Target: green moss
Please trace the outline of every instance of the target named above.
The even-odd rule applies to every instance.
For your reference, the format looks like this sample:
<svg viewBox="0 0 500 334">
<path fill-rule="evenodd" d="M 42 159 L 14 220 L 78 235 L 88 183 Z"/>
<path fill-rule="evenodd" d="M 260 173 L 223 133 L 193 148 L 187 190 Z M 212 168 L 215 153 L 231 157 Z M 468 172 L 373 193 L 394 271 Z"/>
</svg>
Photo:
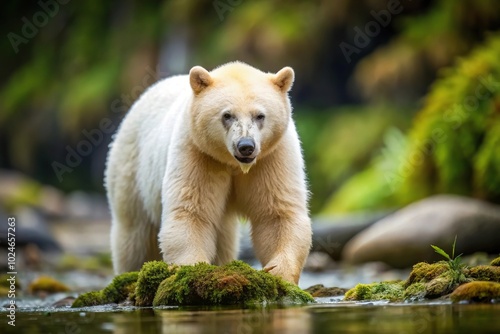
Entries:
<svg viewBox="0 0 500 334">
<path fill-rule="evenodd" d="M 447 262 L 443 261 L 439 261 L 439 262 L 431 264 L 423 262 L 418 263 L 414 265 L 412 270 L 408 278 L 405 283 L 405 288 L 415 283 L 425 283 L 429 282 L 435 278 L 438 277 L 444 273 L 449 272 L 450 268 Z"/>
<path fill-rule="evenodd" d="M 461 285 L 451 294 L 450 299 L 454 302 L 466 301 L 481 302 L 491 302 L 492 299 L 500 299 L 500 283 L 494 282 L 475 281 Z"/>
<path fill-rule="evenodd" d="M 162 261 L 152 261 L 144 264 L 139 273 L 135 293 L 135 301 L 137 306 L 152 306 L 155 295 L 160 283 L 175 273 L 178 267 L 169 265 Z"/>
<path fill-rule="evenodd" d="M 415 283 L 410 285 L 405 289 L 404 294 L 403 296 L 404 300 L 411 301 L 416 301 L 423 300 L 425 297 L 427 292 L 426 289 L 426 284 L 424 283 Z"/>
<path fill-rule="evenodd" d="M 218 266 L 202 263 L 191 266 L 170 266 L 163 262 L 153 261 L 144 264 L 140 272 L 125 273 L 114 278 L 104 290 L 82 294 L 75 301 L 72 307 L 81 307 L 123 302 L 128 299 L 137 306 L 184 305 L 248 305 L 265 302 L 288 303 L 303 303 L 314 302 L 312 296 L 295 285 L 263 271 L 258 271 L 241 261 L 235 261 L 223 266 Z"/>
<path fill-rule="evenodd" d="M 404 282 L 402 281 L 389 281 L 387 282 L 383 282 L 367 284 L 360 284 L 356 285 L 353 289 L 348 290 L 345 295 L 344 300 L 354 301 L 369 300 L 378 300 L 401 301 L 404 299 L 404 294 L 405 290 L 403 286 Z"/>
<path fill-rule="evenodd" d="M 472 279 L 478 281 L 491 281 L 500 282 L 500 267 L 496 266 L 495 266 L 479 265 L 481 266 L 476 266 L 469 269 L 466 273 L 467 276 Z"/>
<path fill-rule="evenodd" d="M 438 277 L 425 284 L 425 298 L 437 298 L 445 295 L 453 291 L 454 288 L 458 285 L 453 279 L 451 275 L 445 275 Z"/>
<path fill-rule="evenodd" d="M 493 266 L 499 266 L 500 268 L 500 257 L 499 257 L 495 258 L 495 259 L 491 261 L 490 265 Z"/>
<path fill-rule="evenodd" d="M 246 305 L 265 302 L 282 302 L 305 303 L 314 301 L 310 295 L 294 285 L 263 271 L 258 271 L 241 261 L 234 261 L 224 266 L 216 266 L 204 263 L 200 263 L 193 266 L 182 266 L 175 273 L 160 284 L 153 303 L 154 306 L 167 305 Z"/>
<path fill-rule="evenodd" d="M 120 274 L 114 278 L 110 284 L 100 291 L 95 291 L 82 294 L 74 301 L 72 307 L 81 307 L 118 303 L 125 301 L 135 290 L 139 274 L 138 272 L 130 272 L 128 273 Z"/>
<path fill-rule="evenodd" d="M 137 279 L 138 281 L 139 272 L 128 272 L 115 277 L 109 285 L 105 288 L 102 291 L 103 300 L 107 303 L 118 303 L 123 301 L 127 299 L 129 295 L 135 291 L 136 285 Z"/>
<path fill-rule="evenodd" d="M 78 296 L 71 306 L 73 308 L 77 308 L 84 307 L 101 305 L 106 304 L 103 298 L 103 296 L 102 291 L 93 291 L 85 293 L 84 293 Z"/>
<path fill-rule="evenodd" d="M 36 279 L 32 281 L 29 285 L 28 289 L 31 294 L 42 293 L 51 293 L 66 292 L 70 290 L 66 285 L 51 277 L 47 276 L 41 276 Z"/>
</svg>

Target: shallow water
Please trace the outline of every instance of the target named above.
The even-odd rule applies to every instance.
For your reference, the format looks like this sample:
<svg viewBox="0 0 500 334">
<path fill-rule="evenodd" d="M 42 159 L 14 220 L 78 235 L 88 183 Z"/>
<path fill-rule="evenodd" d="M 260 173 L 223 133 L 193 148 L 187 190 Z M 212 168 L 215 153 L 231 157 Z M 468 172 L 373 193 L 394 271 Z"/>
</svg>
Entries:
<svg viewBox="0 0 500 334">
<path fill-rule="evenodd" d="M 106 306 L 80 309 L 54 308 L 41 306 L 21 307 L 16 312 L 16 328 L 8 325 L 5 311 L 1 311 L 0 333 L 93 333 L 121 333 L 125 334 L 150 333 L 242 333 L 378 333 L 500 333 L 500 304 L 451 304 L 447 302 L 396 304 L 384 302 L 368 303 L 355 303 L 341 302 L 339 298 L 318 298 L 316 304 L 298 307 L 280 307 L 272 306 L 248 309 L 232 308 L 142 308 L 114 306 Z"/>
</svg>

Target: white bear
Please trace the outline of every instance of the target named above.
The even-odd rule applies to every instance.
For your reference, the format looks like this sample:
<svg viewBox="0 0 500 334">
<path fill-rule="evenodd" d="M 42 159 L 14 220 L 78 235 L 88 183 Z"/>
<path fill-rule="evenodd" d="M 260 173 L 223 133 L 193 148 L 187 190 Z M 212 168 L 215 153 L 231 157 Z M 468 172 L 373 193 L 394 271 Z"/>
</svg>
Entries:
<svg viewBox="0 0 500 334">
<path fill-rule="evenodd" d="M 146 260 L 162 259 L 166 262 L 183 265 L 204 262 L 220 265 L 236 259 L 238 250 L 238 217 L 245 217 L 250 222 L 255 253 L 262 264 L 269 272 L 297 284 L 311 245 L 311 223 L 308 210 L 308 193 L 299 138 L 292 117 L 288 93 L 294 81 L 294 71 L 287 66 L 275 74 L 266 73 L 240 62 L 232 62 L 210 72 L 199 66 L 192 67 L 189 74 L 167 78 L 150 87 L 135 103 L 121 124 L 110 150 L 105 175 L 107 193 L 112 215 L 111 242 L 113 265 L 116 274 L 139 269 Z"/>
</svg>

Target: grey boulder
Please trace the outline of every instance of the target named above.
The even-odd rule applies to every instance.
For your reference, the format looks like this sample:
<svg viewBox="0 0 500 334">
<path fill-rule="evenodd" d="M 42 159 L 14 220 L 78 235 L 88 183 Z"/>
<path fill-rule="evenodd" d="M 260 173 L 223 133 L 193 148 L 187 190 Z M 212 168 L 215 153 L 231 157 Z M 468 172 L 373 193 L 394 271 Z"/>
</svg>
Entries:
<svg viewBox="0 0 500 334">
<path fill-rule="evenodd" d="M 361 232 L 347 243 L 342 253 L 342 259 L 351 263 L 360 263 L 376 261 L 384 262 L 393 267 L 398 268 L 410 267 L 417 262 L 443 260 L 442 256 L 436 254 L 430 245 L 436 245 L 450 254 L 455 235 L 457 238 L 455 256 L 461 253 L 468 254 L 479 252 L 494 254 L 500 253 L 500 206 L 475 199 L 451 195 L 437 195 L 414 203 L 382 219 Z"/>
</svg>

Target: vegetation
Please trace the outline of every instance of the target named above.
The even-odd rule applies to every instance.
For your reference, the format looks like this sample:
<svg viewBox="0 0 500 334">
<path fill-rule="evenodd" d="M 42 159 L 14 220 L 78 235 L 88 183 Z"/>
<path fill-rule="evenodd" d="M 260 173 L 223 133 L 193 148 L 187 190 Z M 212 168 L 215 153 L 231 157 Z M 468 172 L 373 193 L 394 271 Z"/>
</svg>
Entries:
<svg viewBox="0 0 500 334">
<path fill-rule="evenodd" d="M 433 86 L 426 98 L 424 107 L 417 115 L 408 135 L 389 133 L 382 154 L 373 160 L 370 168 L 351 178 L 332 198 L 324 211 L 332 212 L 379 208 L 393 206 L 401 206 L 436 193 L 451 193 L 469 195 L 497 202 L 500 201 L 500 163 L 499 119 L 496 115 L 500 105 L 500 64 L 497 59 L 500 49 L 500 35 L 491 35 L 485 45 L 479 47 L 468 56 L 458 61 L 457 65 L 442 72 L 442 76 Z"/>
<path fill-rule="evenodd" d="M 459 287 L 452 293 L 450 297 L 453 302 L 467 301 L 488 303 L 496 299 L 500 299 L 500 283 L 494 282 L 489 282 L 475 281 L 463 285 Z"/>
<path fill-rule="evenodd" d="M 454 302 L 463 300 L 476 301 L 489 301 L 498 297 L 500 284 L 491 282 L 500 282 L 500 267 L 480 265 L 470 268 L 461 263 L 460 256 L 455 257 L 456 237 L 452 247 L 452 256 L 433 244 L 432 246 L 435 251 L 447 259 L 447 261 L 441 261 L 431 264 L 423 262 L 415 264 L 407 280 L 394 282 L 385 282 L 366 284 L 359 284 L 345 294 L 345 300 L 379 300 L 402 301 L 412 301 L 444 297 L 451 293 L 451 298 Z"/>
<path fill-rule="evenodd" d="M 28 291 L 30 294 L 51 293 L 66 292 L 70 290 L 66 285 L 53 278 L 49 276 L 40 276 L 31 282 L 28 287 Z"/>
<path fill-rule="evenodd" d="M 315 301 L 309 293 L 303 291 L 295 285 L 287 282 L 262 270 L 258 271 L 241 261 L 234 261 L 224 266 L 218 266 L 201 263 L 191 266 L 172 266 L 160 261 L 152 261 L 144 264 L 140 272 L 127 273 L 117 276 L 104 290 L 85 293 L 79 296 L 74 302 L 72 307 L 81 307 L 124 302 L 128 300 L 139 306 L 188 305 L 238 305 L 242 306 L 266 303 L 296 303 L 303 304 Z"/>
<path fill-rule="evenodd" d="M 137 280 L 139 276 L 139 272 L 129 272 L 116 276 L 108 286 L 99 291 L 94 291 L 81 294 L 73 303 L 72 306 L 74 308 L 100 305 L 112 303 L 118 303 L 127 299 L 131 294 L 135 292 Z"/>
<path fill-rule="evenodd" d="M 24 5 L 13 3 L 5 8 L 7 37 L 0 41 L 3 58 L 0 79 L 0 168 L 20 170 L 36 181 L 21 188 L 2 200 L 9 209 L 41 202 L 44 185 L 49 184 L 66 191 L 81 190 L 102 191 L 102 173 L 111 133 L 103 133 L 89 154 L 60 178 L 54 171 L 53 162 L 65 163 L 69 150 L 73 150 L 106 120 L 116 129 L 122 117 L 141 92 L 160 78 L 188 71 L 191 66 L 198 64 L 210 68 L 237 58 L 268 71 L 275 71 L 287 64 L 295 68 L 297 76 L 291 95 L 300 134 L 302 138 L 312 192 L 311 211 L 330 213 L 397 207 L 436 192 L 452 192 L 498 201 L 500 124 L 493 115 L 498 108 L 498 75 L 496 31 L 500 29 L 500 2 L 493 0 L 469 1 L 446 0 L 401 2 L 401 10 L 388 18 L 375 36 L 368 36 L 366 45 L 355 44 L 356 28 L 363 32 L 376 15 L 388 10 L 387 0 L 374 0 L 319 2 L 265 0 L 228 2 L 163 0 L 155 2 L 134 2 L 130 4 L 71 2 L 59 5 L 54 15 L 37 2 Z M 439 72 L 441 77 L 432 88 L 410 132 L 405 133 L 409 122 Z M 488 83 L 480 98 L 473 102 L 475 87 Z M 34 17 L 40 18 L 43 13 L 49 19 L 38 27 Z M 486 46 L 469 53 L 486 40 L 488 31 L 492 36 Z M 353 53 L 346 54 L 339 45 L 354 46 Z M 28 23 L 36 33 L 26 35 Z M 372 156 L 383 146 L 382 152 L 377 158 Z M 457 62 L 457 58 L 468 54 L 467 59 Z M 446 72 L 440 69 L 454 65 Z"/>
</svg>

